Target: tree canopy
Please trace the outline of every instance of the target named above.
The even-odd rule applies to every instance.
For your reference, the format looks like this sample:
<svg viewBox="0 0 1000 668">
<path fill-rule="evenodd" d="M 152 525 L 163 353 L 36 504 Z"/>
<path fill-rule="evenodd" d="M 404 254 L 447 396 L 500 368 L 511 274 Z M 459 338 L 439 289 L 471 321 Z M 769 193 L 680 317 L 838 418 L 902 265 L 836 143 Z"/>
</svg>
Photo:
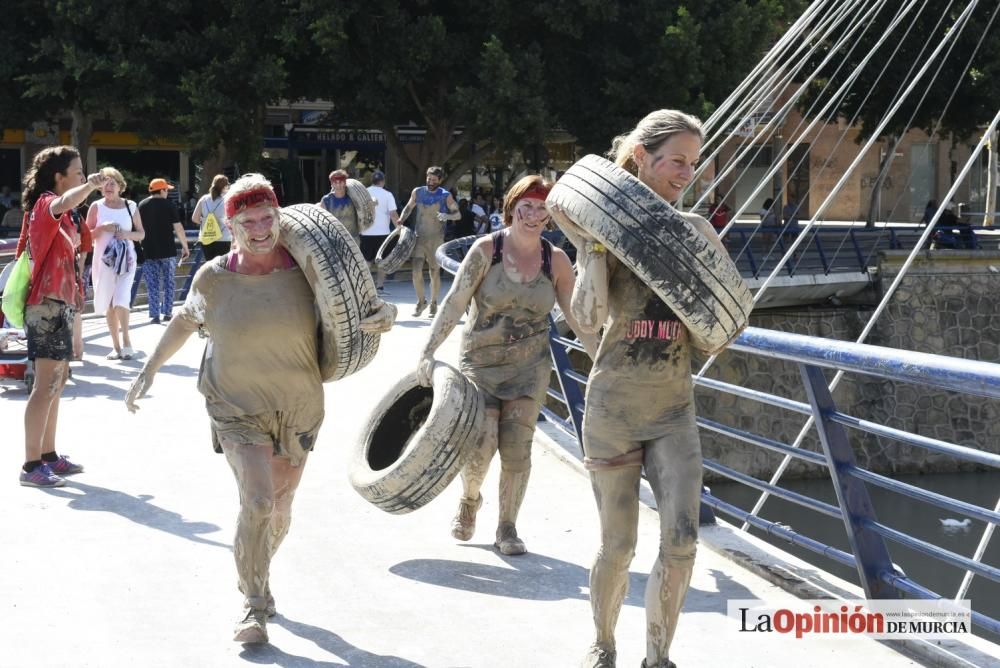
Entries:
<svg viewBox="0 0 1000 668">
<path fill-rule="evenodd" d="M 590 150 L 605 150 L 610 139 L 655 107 L 677 107 L 703 116 L 719 103 L 805 4 L 800 0 L 638 0 L 629 4 L 594 0 L 560 0 L 529 4 L 487 0 L 474 6 L 453 0 L 369 0 L 362 2 L 231 0 L 108 1 L 96 5 L 82 0 L 63 0 L 40 7 L 29 0 L 8 0 L 7 22 L 20 28 L 0 44 L 0 73 L 10 94 L 0 99 L 0 121 L 9 127 L 71 115 L 86 134 L 94 120 L 190 144 L 202 158 L 219 152 L 250 167 L 260 160 L 265 108 L 279 100 L 330 99 L 332 123 L 381 127 L 390 143 L 397 143 L 394 127 L 412 124 L 426 129 L 426 139 L 412 161 L 417 168 L 436 163 L 460 172 L 489 151 L 508 152 L 539 144 L 551 128 L 565 129 Z"/>
</svg>

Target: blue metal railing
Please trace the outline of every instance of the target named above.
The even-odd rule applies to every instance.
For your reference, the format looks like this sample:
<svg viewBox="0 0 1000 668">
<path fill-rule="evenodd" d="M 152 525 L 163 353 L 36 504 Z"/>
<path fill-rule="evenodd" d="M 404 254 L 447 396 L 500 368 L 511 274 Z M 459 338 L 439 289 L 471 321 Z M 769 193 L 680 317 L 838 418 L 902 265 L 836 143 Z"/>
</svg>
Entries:
<svg viewBox="0 0 1000 668">
<path fill-rule="evenodd" d="M 838 505 L 825 503 L 749 476 L 707 458 L 705 469 L 822 514 L 843 520 L 851 550 L 851 554 L 801 534 L 784 525 L 763 519 L 706 493 L 701 500 L 709 507 L 838 563 L 855 569 L 868 598 L 895 598 L 902 594 L 930 600 L 943 597 L 900 573 L 890 560 L 887 541 L 918 551 L 927 557 L 1000 583 L 1000 568 L 968 558 L 880 523 L 867 489 L 870 484 L 990 524 L 1000 524 L 1000 512 L 941 495 L 892 479 L 858 466 L 848 438 L 848 428 L 943 453 L 955 458 L 1000 469 L 1000 455 L 915 434 L 863 420 L 838 411 L 829 391 L 823 369 L 834 369 L 971 395 L 1000 399 L 1000 365 L 752 328 L 748 328 L 731 346 L 736 351 L 798 364 L 809 403 L 802 402 L 705 378 L 694 377 L 696 384 L 706 389 L 723 392 L 814 417 L 823 453 L 808 451 L 708 419 L 698 418 L 700 428 L 827 468 L 836 492 Z M 584 409 L 582 399 L 567 406 L 573 419 L 563 418 L 546 408 L 546 418 L 578 440 L 582 436 L 577 415 Z M 562 385 L 572 382 L 585 383 L 587 379 L 562 362 L 563 356 L 553 354 L 554 367 Z M 1000 621 L 973 610 L 973 624 L 995 633 L 1000 633 Z M 552 350 L 581 349 L 578 343 L 553 332 Z M 550 395 L 560 400 L 564 395 L 550 390 Z"/>
</svg>

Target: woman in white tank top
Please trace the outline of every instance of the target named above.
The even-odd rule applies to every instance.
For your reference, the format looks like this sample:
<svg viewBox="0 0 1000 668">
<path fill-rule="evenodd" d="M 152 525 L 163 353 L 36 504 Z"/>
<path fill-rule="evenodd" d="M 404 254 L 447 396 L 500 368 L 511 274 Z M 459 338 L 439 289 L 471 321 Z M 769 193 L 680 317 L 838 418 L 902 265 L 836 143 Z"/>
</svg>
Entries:
<svg viewBox="0 0 1000 668">
<path fill-rule="evenodd" d="M 129 336 L 129 322 L 131 289 L 136 269 L 136 256 L 133 241 L 143 241 L 144 232 L 136 204 L 120 196 L 126 185 L 122 175 L 116 169 L 108 167 L 101 170 L 102 175 L 110 177 L 102 188 L 104 198 L 93 203 L 88 211 L 87 224 L 94 233 L 94 257 L 92 274 L 94 287 L 94 307 L 96 313 L 105 313 L 114 349 L 107 355 L 107 359 L 115 360 L 120 359 L 129 360 L 135 355 Z M 127 252 L 126 271 L 120 274 L 101 260 L 110 242 L 115 239 L 125 240 Z"/>
</svg>

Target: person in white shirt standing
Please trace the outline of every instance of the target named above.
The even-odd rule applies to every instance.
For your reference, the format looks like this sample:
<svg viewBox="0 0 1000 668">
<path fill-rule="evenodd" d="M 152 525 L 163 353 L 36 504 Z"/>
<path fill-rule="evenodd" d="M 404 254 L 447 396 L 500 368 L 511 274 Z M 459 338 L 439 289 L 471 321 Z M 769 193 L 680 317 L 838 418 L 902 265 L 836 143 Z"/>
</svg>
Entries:
<svg viewBox="0 0 1000 668">
<path fill-rule="evenodd" d="M 377 252 L 392 230 L 391 224 L 398 227 L 401 221 L 397 213 L 397 206 L 393 194 L 384 188 L 385 174 L 377 169 L 372 176 L 372 185 L 367 189 L 376 203 L 374 223 L 367 229 L 361 232 L 361 250 L 364 257 L 370 264 L 374 263 Z M 378 292 L 384 292 L 385 272 L 380 268 L 376 268 L 376 286 Z"/>
</svg>

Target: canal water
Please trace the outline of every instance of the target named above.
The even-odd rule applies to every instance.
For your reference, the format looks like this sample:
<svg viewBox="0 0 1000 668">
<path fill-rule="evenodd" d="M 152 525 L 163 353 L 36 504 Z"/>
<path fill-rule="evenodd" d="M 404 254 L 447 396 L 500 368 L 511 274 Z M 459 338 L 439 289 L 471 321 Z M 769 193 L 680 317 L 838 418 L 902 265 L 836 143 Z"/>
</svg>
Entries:
<svg viewBox="0 0 1000 668">
<path fill-rule="evenodd" d="M 893 492 L 868 485 L 878 522 L 971 559 L 987 525 L 974 519 L 965 526 L 949 526 L 940 520 L 965 520 L 962 516 Z M 1000 495 L 1000 472 L 894 476 L 899 481 L 993 510 Z M 766 502 L 759 514 L 762 518 L 788 525 L 798 533 L 851 553 L 843 522 L 772 496 Z M 890 557 L 911 579 L 947 598 L 954 598 L 965 572 L 907 547 L 886 540 Z M 859 584 L 857 572 L 821 556 L 755 529 L 750 529 L 754 535 L 846 580 Z M 1000 584 L 976 575 L 965 597 L 972 601 L 973 609 L 994 618 L 1000 618 Z M 716 483 L 709 486 L 714 496 L 748 511 L 752 509 L 762 492 L 738 483 Z M 779 486 L 836 506 L 837 502 L 831 481 L 826 479 L 780 481 Z M 982 562 L 1000 568 L 1000 527 L 994 533 Z M 998 643 L 1000 639 L 980 630 L 976 633 Z M 721 518 L 731 523 L 742 524 L 734 518 L 721 513 Z"/>
</svg>

